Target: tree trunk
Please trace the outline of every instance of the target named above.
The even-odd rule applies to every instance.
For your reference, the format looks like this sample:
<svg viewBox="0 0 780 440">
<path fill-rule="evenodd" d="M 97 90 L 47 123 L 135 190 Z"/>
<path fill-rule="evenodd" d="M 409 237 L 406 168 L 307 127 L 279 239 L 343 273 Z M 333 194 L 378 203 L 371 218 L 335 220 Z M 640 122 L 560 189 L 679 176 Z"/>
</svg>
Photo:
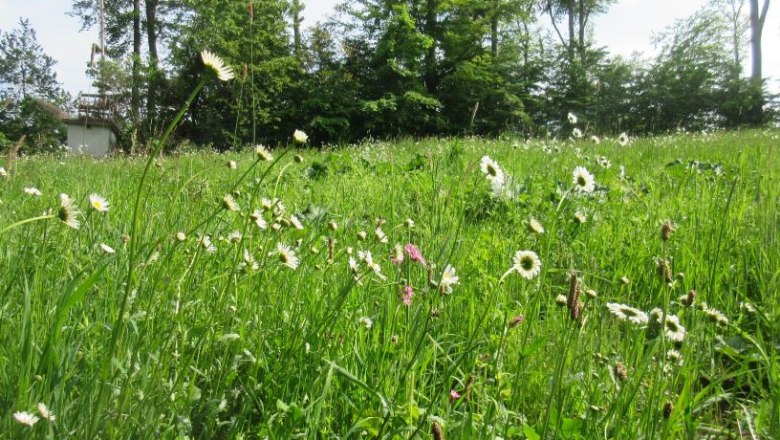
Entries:
<svg viewBox="0 0 780 440">
<path fill-rule="evenodd" d="M 769 0 L 765 0 L 760 11 L 759 8 L 759 0 L 750 0 L 750 16 L 751 38 L 752 62 L 752 71 L 751 78 L 755 81 L 760 81 L 763 79 L 762 74 L 762 34 L 769 4 Z"/>
<path fill-rule="evenodd" d="M 569 40 L 568 43 L 568 51 L 569 63 L 573 62 L 574 58 L 574 52 L 576 40 L 575 31 L 575 21 L 574 0 L 568 0 L 566 6 L 567 7 Z"/>
<path fill-rule="evenodd" d="M 760 122 L 764 119 L 763 112 L 764 99 L 762 87 L 763 80 L 762 71 L 762 32 L 769 4 L 769 0 L 765 0 L 760 11 L 759 8 L 758 0 L 749 0 L 750 6 L 751 47 L 752 55 L 752 65 L 751 80 L 754 90 L 755 97 L 752 112 L 755 122 Z"/>
<path fill-rule="evenodd" d="M 491 43 L 491 53 L 494 60 L 498 58 L 499 52 L 498 32 L 499 28 L 499 6 L 498 4 L 499 0 L 493 0 L 493 6 L 490 13 Z"/>
<path fill-rule="evenodd" d="M 302 42 L 301 35 L 300 26 L 302 22 L 301 14 L 303 7 L 300 2 L 300 0 L 293 0 L 291 7 L 293 29 L 294 43 L 294 53 L 299 60 L 302 52 Z"/>
<path fill-rule="evenodd" d="M 158 63 L 159 59 L 157 46 L 158 32 L 157 12 L 158 0 L 146 0 L 145 4 L 146 12 L 146 22 L 147 40 L 149 55 L 149 71 L 147 95 L 146 108 L 146 116 L 149 120 L 150 124 L 154 124 L 156 114 L 158 87 Z"/>
<path fill-rule="evenodd" d="M 578 30 L 579 36 L 577 48 L 581 64 L 584 65 L 585 63 L 585 30 L 587 22 L 587 17 L 585 7 L 584 0 L 578 0 L 579 11 L 578 16 Z"/>
<path fill-rule="evenodd" d="M 139 118 L 140 106 L 140 85 L 141 81 L 140 74 L 141 46 L 141 21 L 140 0 L 133 0 L 133 48 L 132 71 L 131 100 L 131 108 L 133 123 L 133 129 L 137 136 L 137 130 Z"/>
</svg>

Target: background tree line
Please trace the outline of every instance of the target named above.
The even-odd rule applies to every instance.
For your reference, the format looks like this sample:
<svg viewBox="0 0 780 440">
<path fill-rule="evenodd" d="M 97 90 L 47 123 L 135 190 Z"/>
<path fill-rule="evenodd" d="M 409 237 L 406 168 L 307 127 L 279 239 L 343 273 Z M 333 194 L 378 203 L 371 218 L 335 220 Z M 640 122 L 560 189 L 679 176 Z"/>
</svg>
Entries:
<svg viewBox="0 0 780 440">
<path fill-rule="evenodd" d="M 208 47 L 236 68 L 236 81 L 208 85 L 177 132 L 178 140 L 219 149 L 239 148 L 245 144 L 286 142 L 294 129 L 304 129 L 316 144 L 354 141 L 368 137 L 520 134 L 568 136 L 572 129 L 565 117 L 570 111 L 578 115 L 587 134 L 605 135 L 626 132 L 637 134 L 761 124 L 770 117 L 761 69 L 761 35 L 770 0 L 711 0 L 702 10 L 655 35 L 657 56 L 617 57 L 593 43 L 593 17 L 607 12 L 614 0 L 346 0 L 331 20 L 302 30 L 303 5 L 300 0 L 74 0 L 72 12 L 87 29 L 101 28 L 101 43 L 96 45 L 89 69 L 99 93 L 111 93 L 120 104 L 124 147 L 140 148 L 156 137 L 194 87 L 202 66 L 197 53 Z M 24 108 L 50 102 L 64 109 L 68 101 L 52 72 L 53 61 L 43 53 L 28 22 L 21 20 L 20 28 L 0 34 L 0 143 L 36 131 Z M 747 49 L 751 49 L 751 76 L 743 75 Z M 28 135 L 31 147 L 53 141 Z M 43 128 L 57 124 L 51 117 Z M 18 67 L 30 62 L 25 74 Z"/>
</svg>

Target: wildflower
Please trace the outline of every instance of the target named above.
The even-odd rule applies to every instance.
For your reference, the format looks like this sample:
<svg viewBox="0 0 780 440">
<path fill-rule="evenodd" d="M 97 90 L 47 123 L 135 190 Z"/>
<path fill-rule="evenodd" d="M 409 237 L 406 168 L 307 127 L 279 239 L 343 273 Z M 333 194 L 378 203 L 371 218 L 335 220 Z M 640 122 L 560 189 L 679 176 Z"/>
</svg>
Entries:
<svg viewBox="0 0 780 440">
<path fill-rule="evenodd" d="M 646 324 L 648 321 L 648 316 L 645 312 L 627 305 L 615 303 L 607 303 L 606 305 L 610 312 L 621 320 L 630 322 L 639 325 Z"/>
<path fill-rule="evenodd" d="M 38 417 L 25 411 L 15 412 L 13 415 L 14 419 L 19 423 L 26 426 L 31 427 L 39 421 Z"/>
<path fill-rule="evenodd" d="M 308 138 L 308 136 L 303 131 L 299 130 L 295 130 L 293 134 L 293 139 L 297 142 L 302 144 L 307 142 Z"/>
<path fill-rule="evenodd" d="M 223 198 L 223 205 L 227 210 L 236 212 L 241 210 L 240 209 L 240 208 L 234 197 L 230 194 L 226 194 Z"/>
<path fill-rule="evenodd" d="M 357 274 L 359 272 L 360 268 L 358 263 L 354 256 L 350 256 L 348 260 L 348 265 L 350 269 L 350 270 L 353 274 Z"/>
<path fill-rule="evenodd" d="M 488 180 L 494 185 L 503 186 L 505 178 L 504 172 L 501 169 L 497 162 L 496 162 L 487 156 L 482 156 L 480 163 L 480 168 L 483 173 Z"/>
<path fill-rule="evenodd" d="M 242 237 L 241 231 L 235 230 L 230 233 L 229 233 L 227 237 L 227 241 L 231 243 L 237 243 L 241 241 Z"/>
<path fill-rule="evenodd" d="M 357 236 L 358 240 L 363 241 L 365 241 L 367 237 L 367 233 L 364 231 L 359 231 L 357 234 Z"/>
<path fill-rule="evenodd" d="M 223 335 L 219 338 L 220 343 L 221 342 L 227 342 L 236 340 L 240 339 L 240 335 L 236 333 L 228 333 Z"/>
<path fill-rule="evenodd" d="M 56 416 L 53 411 L 52 411 L 43 403 L 39 403 L 37 406 L 38 411 L 41 417 L 50 421 L 50 422 L 54 422 L 56 420 Z"/>
<path fill-rule="evenodd" d="M 258 210 L 254 210 L 250 217 L 255 223 L 259 229 L 264 230 L 268 228 L 268 224 L 266 220 L 264 219 L 263 214 L 262 212 Z"/>
<path fill-rule="evenodd" d="M 443 271 L 441 279 L 439 283 L 439 287 L 441 292 L 447 294 L 452 293 L 452 286 L 458 284 L 459 284 L 459 278 L 455 272 L 455 268 L 448 264 Z"/>
<path fill-rule="evenodd" d="M 304 227 L 301 221 L 294 215 L 290 215 L 290 222 L 295 229 L 299 230 L 303 230 L 305 228 Z"/>
<path fill-rule="evenodd" d="M 268 149 L 267 149 L 262 145 L 256 145 L 255 148 L 255 152 L 257 156 L 260 160 L 268 162 L 273 160 L 273 156 Z"/>
<path fill-rule="evenodd" d="M 528 225 L 530 231 L 532 232 L 540 235 L 545 233 L 545 230 L 541 223 L 535 218 L 531 217 L 529 220 Z"/>
<path fill-rule="evenodd" d="M 406 228 L 410 229 L 414 228 L 415 224 L 414 220 L 412 220 L 413 219 L 409 218 L 404 221 Z"/>
<path fill-rule="evenodd" d="M 676 365 L 681 366 L 683 365 L 683 359 L 681 354 L 678 350 L 672 349 L 671 349 L 667 351 L 666 356 L 667 360 Z"/>
<path fill-rule="evenodd" d="M 0 167 L 0 178 L 7 178 L 9 175 L 5 168 L 4 167 Z"/>
<path fill-rule="evenodd" d="M 578 119 L 575 114 L 574 114 L 570 112 L 567 115 L 568 122 L 571 124 L 576 124 L 578 121 Z"/>
<path fill-rule="evenodd" d="M 375 275 L 380 279 L 385 280 L 386 278 L 381 272 L 381 266 L 374 261 L 372 255 L 370 251 L 359 251 L 358 256 Z"/>
<path fill-rule="evenodd" d="M 109 204 L 107 200 L 101 196 L 95 193 L 89 194 L 89 201 L 92 208 L 99 212 L 107 212 L 109 209 Z"/>
<path fill-rule="evenodd" d="M 521 324 L 524 320 L 524 316 L 522 314 L 518 315 L 517 315 L 511 319 L 510 320 L 507 325 L 510 329 L 516 327 Z"/>
<path fill-rule="evenodd" d="M 211 253 L 216 252 L 217 248 L 216 247 L 211 241 L 211 239 L 209 235 L 202 235 L 198 240 L 198 244 L 200 244 L 206 252 Z"/>
<path fill-rule="evenodd" d="M 590 141 L 595 144 L 600 144 L 600 138 L 597 136 L 593 135 L 591 136 L 590 137 Z"/>
<path fill-rule="evenodd" d="M 242 257 L 243 259 L 243 267 L 247 267 L 254 271 L 259 270 L 259 264 L 251 253 L 246 249 L 244 249 Z"/>
<path fill-rule="evenodd" d="M 456 391 L 457 390 L 451 389 L 450 392 L 450 399 L 451 401 L 455 401 L 461 398 L 461 394 Z"/>
<path fill-rule="evenodd" d="M 182 242 L 186 240 L 186 234 L 183 232 L 179 231 L 176 235 L 176 239 L 180 242 Z"/>
<path fill-rule="evenodd" d="M 104 243 L 100 243 L 99 246 L 105 253 L 110 254 L 114 254 L 116 250 L 111 247 Z"/>
<path fill-rule="evenodd" d="M 669 314 L 665 314 L 663 310 L 656 308 L 650 311 L 649 315 L 652 320 L 652 324 L 657 327 L 663 323 L 662 327 L 667 338 L 675 342 L 681 342 L 684 340 L 686 333 L 686 329 L 681 325 L 677 316 Z"/>
<path fill-rule="evenodd" d="M 391 258 L 391 263 L 395 265 L 399 265 L 403 262 L 404 258 L 404 256 L 403 249 L 400 244 L 396 244 L 393 249 L 392 255 Z"/>
<path fill-rule="evenodd" d="M 594 191 L 595 187 L 595 181 L 594 176 L 587 171 L 584 167 L 579 166 L 574 169 L 573 175 L 573 182 L 575 190 L 586 193 L 590 193 Z"/>
<path fill-rule="evenodd" d="M 679 297 L 679 302 L 686 306 L 690 307 L 694 304 L 696 296 L 696 291 L 692 289 L 686 293 L 686 294 Z"/>
<path fill-rule="evenodd" d="M 410 285 L 406 285 L 403 287 L 402 300 L 403 302 L 406 307 L 410 307 L 412 303 L 412 299 L 415 293 L 413 289 Z"/>
<path fill-rule="evenodd" d="M 70 197 L 65 194 L 60 194 L 61 204 L 58 213 L 58 218 L 66 225 L 74 229 L 79 229 L 80 225 L 80 221 L 77 219 L 80 212 Z"/>
<path fill-rule="evenodd" d="M 286 245 L 282 243 L 277 243 L 277 254 L 281 263 L 286 266 L 293 270 L 295 270 L 299 265 L 299 260 L 295 253 L 291 248 Z"/>
<path fill-rule="evenodd" d="M 560 294 L 558 295 L 557 295 L 555 299 L 555 303 L 560 307 L 564 307 L 566 306 L 568 301 L 566 295 Z"/>
<path fill-rule="evenodd" d="M 38 197 L 42 196 L 42 194 L 37 188 L 33 187 L 25 187 L 23 191 L 27 194 L 30 195 Z"/>
<path fill-rule="evenodd" d="M 579 139 L 583 137 L 583 135 L 582 131 L 578 128 L 573 128 L 572 133 L 573 137 L 577 139 Z"/>
<path fill-rule="evenodd" d="M 541 262 L 538 256 L 535 252 L 526 250 L 516 252 L 513 258 L 513 265 L 501 278 L 502 280 L 508 275 L 513 272 L 517 272 L 522 277 L 528 280 L 532 279 L 539 275 L 541 270 Z"/>
<path fill-rule="evenodd" d="M 304 157 L 298 154 L 296 154 L 293 159 L 296 163 L 300 164 L 304 162 Z"/>
<path fill-rule="evenodd" d="M 388 238 L 387 236 L 381 228 L 380 226 L 377 226 L 374 232 L 375 237 L 379 242 L 384 243 L 388 243 Z"/>
<path fill-rule="evenodd" d="M 237 169 L 237 164 L 235 161 L 231 160 L 227 162 L 227 165 L 229 169 L 233 170 Z"/>
<path fill-rule="evenodd" d="M 624 132 L 620 134 L 618 138 L 618 141 L 621 146 L 627 146 L 630 142 L 628 135 Z"/>
<path fill-rule="evenodd" d="M 420 263 L 425 266 L 427 263 L 420 250 L 413 244 L 409 243 L 405 247 L 404 249 L 406 253 L 412 261 Z"/>
<path fill-rule="evenodd" d="M 213 71 L 221 81 L 229 81 L 235 77 L 233 70 L 230 66 L 226 66 L 223 60 L 208 50 L 203 50 L 201 53 L 201 57 L 204 65 Z"/>
<path fill-rule="evenodd" d="M 707 316 L 708 319 L 717 325 L 728 325 L 728 318 L 721 312 L 715 309 L 710 308 L 706 306 L 703 310 Z"/>
<path fill-rule="evenodd" d="M 338 228 L 338 224 L 336 222 L 332 221 L 328 223 L 328 227 L 331 231 L 335 232 Z"/>
<path fill-rule="evenodd" d="M 631 284 L 630 283 L 630 279 L 626 276 L 625 275 L 620 278 L 620 282 L 625 285 Z"/>
<path fill-rule="evenodd" d="M 578 210 L 574 214 L 573 219 L 575 223 L 579 224 L 583 224 L 587 222 L 587 216 L 583 212 Z"/>
<path fill-rule="evenodd" d="M 358 319 L 359 323 L 363 325 L 366 329 L 371 329 L 373 325 L 373 320 L 365 316 Z"/>
</svg>

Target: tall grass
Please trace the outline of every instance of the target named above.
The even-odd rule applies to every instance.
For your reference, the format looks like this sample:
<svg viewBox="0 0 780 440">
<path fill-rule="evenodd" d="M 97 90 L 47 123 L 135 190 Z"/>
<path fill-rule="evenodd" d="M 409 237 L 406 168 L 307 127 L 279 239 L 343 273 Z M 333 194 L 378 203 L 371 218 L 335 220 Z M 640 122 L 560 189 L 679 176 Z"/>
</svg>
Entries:
<svg viewBox="0 0 780 440">
<path fill-rule="evenodd" d="M 259 161 L 253 153 L 187 154 L 155 159 L 119 158 L 97 161 L 82 157 L 28 157 L 17 160 L 15 174 L 0 185 L 0 315 L 0 438 L 432 438 L 432 424 L 440 425 L 447 438 L 772 438 L 780 432 L 778 296 L 780 167 L 773 151 L 778 132 L 747 131 L 729 134 L 672 136 L 635 140 L 628 148 L 608 140 L 597 145 L 585 142 L 458 139 L 372 143 L 330 151 L 275 151 L 275 162 Z M 649 324 L 635 325 L 611 314 L 605 303 L 620 303 L 677 317 L 687 333 L 680 345 Z M 513 194 L 494 197 L 478 162 L 487 154 L 514 180 Z M 508 271 L 517 250 L 534 250 L 543 262 L 540 276 L 528 280 Z M 55 218 L 61 192 L 75 198 L 82 212 L 80 230 L 70 229 Z M 578 321 L 555 297 L 568 294 L 575 273 L 584 307 Z M 582 165 L 595 175 L 596 191 L 584 195 L 572 188 L 572 170 Z M 53 422 L 42 419 L 31 428 L 16 421 L 14 412 L 34 412 L 41 401 L 57 415 Z M 427 262 L 392 262 L 394 245 L 416 244 Z M 283 265 L 277 244 L 287 244 L 301 260 L 296 269 Z M 88 207 L 91 192 L 105 196 L 112 206 L 104 214 Z M 449 294 L 440 281 L 448 264 L 459 278 Z M 545 227 L 542 235 L 528 229 L 531 216 Z M 665 242 L 660 233 L 666 220 L 676 226 Z M 405 285 L 415 290 L 409 307 L 401 299 Z M 227 209 L 223 197 L 232 194 L 240 210 Z M 358 256 L 370 251 L 378 273 Z M 43 196 L 26 195 L 25 187 L 38 187 Z M 257 227 L 256 208 L 269 227 Z M 212 253 L 203 243 L 207 235 L 216 248 Z M 101 250 L 101 242 L 117 250 L 113 255 Z M 303 229 L 296 229 L 291 214 L 302 220 Z M 574 221 L 577 212 L 586 215 L 585 224 Z M 384 244 L 375 232 L 378 226 L 388 239 Z M 693 306 L 683 299 L 695 290 Z M 350 256 L 360 267 L 350 270 Z"/>
</svg>

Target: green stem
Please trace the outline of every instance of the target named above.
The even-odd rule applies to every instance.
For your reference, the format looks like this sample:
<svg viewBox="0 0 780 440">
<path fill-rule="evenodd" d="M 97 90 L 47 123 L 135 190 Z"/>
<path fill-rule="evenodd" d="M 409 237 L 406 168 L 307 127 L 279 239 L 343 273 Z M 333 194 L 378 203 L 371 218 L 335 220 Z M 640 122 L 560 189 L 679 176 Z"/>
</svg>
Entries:
<svg viewBox="0 0 780 440">
<path fill-rule="evenodd" d="M 101 374 L 102 383 L 99 387 L 97 399 L 95 401 L 95 408 L 88 438 L 94 438 L 100 420 L 99 410 L 103 400 L 105 390 L 109 384 L 110 368 L 112 364 L 117 342 L 121 334 L 122 322 L 129 296 L 133 289 L 133 281 L 134 269 L 138 256 L 138 248 L 141 242 L 138 236 L 139 226 L 139 214 L 141 210 L 143 190 L 148 173 L 155 158 L 162 150 L 165 143 L 209 78 L 208 74 L 204 75 L 192 92 L 176 116 L 170 124 L 150 154 L 138 184 L 136 192 L 136 198 L 133 211 L 130 235 L 130 245 L 127 276 L 125 283 L 125 290 L 122 296 L 118 314 L 114 323 L 108 348 L 106 352 Z"/>
<path fill-rule="evenodd" d="M 50 219 L 56 216 L 49 214 L 51 215 L 45 215 L 26 219 L 12 224 L 1 230 L 0 231 L 0 235 L 10 230 L 20 226 L 26 224 L 41 220 L 45 220 Z"/>
</svg>

